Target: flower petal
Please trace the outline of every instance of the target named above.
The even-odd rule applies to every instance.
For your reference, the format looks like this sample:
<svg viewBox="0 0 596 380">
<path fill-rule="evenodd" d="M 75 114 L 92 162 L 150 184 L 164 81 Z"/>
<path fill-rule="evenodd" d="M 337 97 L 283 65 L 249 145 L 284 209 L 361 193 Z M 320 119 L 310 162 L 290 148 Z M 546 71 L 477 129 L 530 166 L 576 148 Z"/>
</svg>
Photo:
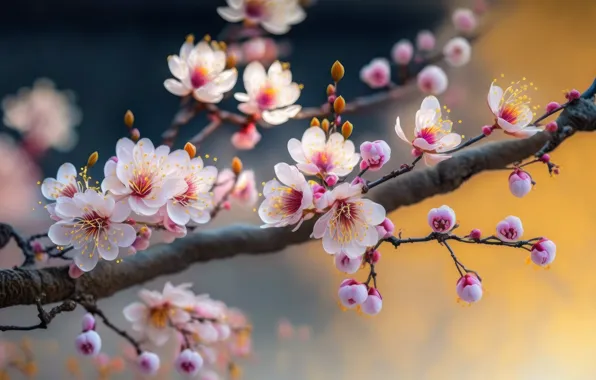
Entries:
<svg viewBox="0 0 596 380">
<path fill-rule="evenodd" d="M 183 85 L 180 81 L 173 79 L 167 79 L 164 83 L 164 87 L 171 93 L 178 96 L 184 96 L 188 95 L 191 91 L 192 90 Z"/>
</svg>

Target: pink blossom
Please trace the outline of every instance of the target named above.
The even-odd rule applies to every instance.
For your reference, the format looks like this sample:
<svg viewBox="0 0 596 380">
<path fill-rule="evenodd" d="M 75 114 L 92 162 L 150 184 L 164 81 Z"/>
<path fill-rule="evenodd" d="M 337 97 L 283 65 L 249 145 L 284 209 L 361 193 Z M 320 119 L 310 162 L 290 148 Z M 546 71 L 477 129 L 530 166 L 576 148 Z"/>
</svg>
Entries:
<svg viewBox="0 0 596 380">
<path fill-rule="evenodd" d="M 150 243 L 149 239 L 143 238 L 145 237 L 138 236 L 135 240 L 132 245 L 132 248 L 134 248 L 134 253 L 145 250 L 150 247 Z"/>
<path fill-rule="evenodd" d="M 362 177 L 358 176 L 357 175 L 351 183 L 352 186 L 362 186 L 365 182 L 365 181 Z"/>
<path fill-rule="evenodd" d="M 355 273 L 359 270 L 362 265 L 362 260 L 363 260 L 362 256 L 357 257 L 353 258 L 348 257 L 345 253 L 341 252 L 334 255 L 334 260 L 336 268 L 344 273 L 351 274 Z"/>
<path fill-rule="evenodd" d="M 377 315 L 381 311 L 382 307 L 382 297 L 378 290 L 371 286 L 368 291 L 368 296 L 362 304 L 362 310 L 365 314 L 372 315 Z"/>
<path fill-rule="evenodd" d="M 473 303 L 479 301 L 482 297 L 483 293 L 481 281 L 479 280 L 477 276 L 471 273 L 467 273 L 458 279 L 456 286 L 456 291 L 460 299 L 464 301 L 469 303 Z"/>
<path fill-rule="evenodd" d="M 326 186 L 332 187 L 336 185 L 339 180 L 339 177 L 335 174 L 331 174 L 325 177 L 325 183 L 328 185 Z"/>
<path fill-rule="evenodd" d="M 531 259 L 536 265 L 544 267 L 550 264 L 554 261 L 556 254 L 556 246 L 554 242 L 546 238 L 542 238 L 532 246 L 531 255 L 530 254 Z"/>
<path fill-rule="evenodd" d="M 381 169 L 383 165 L 389 161 L 391 153 L 391 150 L 389 146 L 385 141 L 381 140 L 377 140 L 372 142 L 367 141 L 360 145 L 360 153 L 362 158 L 362 162 L 365 163 L 365 168 L 371 171 L 377 171 Z"/>
<path fill-rule="evenodd" d="M 367 251 L 366 256 L 367 261 L 368 261 L 373 264 L 377 264 L 380 260 L 381 256 L 381 253 L 376 249 L 372 250 Z"/>
<path fill-rule="evenodd" d="M 399 40 L 393 47 L 391 51 L 391 56 L 394 62 L 400 65 L 405 65 L 409 64 L 413 56 L 413 52 L 414 50 L 413 46 L 411 42 L 407 40 Z"/>
<path fill-rule="evenodd" d="M 254 123 L 249 123 L 248 125 L 232 135 L 231 140 L 232 145 L 237 149 L 244 150 L 248 150 L 253 149 L 256 145 L 261 139 L 261 135 L 258 131 Z"/>
<path fill-rule="evenodd" d="M 76 279 L 82 276 L 85 272 L 80 269 L 74 262 L 73 262 L 69 264 L 69 269 L 68 273 L 70 278 L 75 279 Z"/>
<path fill-rule="evenodd" d="M 446 233 L 450 231 L 455 226 L 456 222 L 456 216 L 454 211 L 449 206 L 443 205 L 442 207 L 436 208 L 431 209 L 428 214 L 428 223 L 431 228 L 434 232 L 441 233 Z"/>
<path fill-rule="evenodd" d="M 418 33 L 416 40 L 417 48 L 422 51 L 430 51 L 434 49 L 436 41 L 434 34 L 430 31 L 426 30 L 423 30 Z"/>
<path fill-rule="evenodd" d="M 56 178 L 47 178 L 42 182 L 41 191 L 44 197 L 49 200 L 55 200 L 59 197 L 65 197 L 72 198 L 77 193 L 82 191 L 80 186 L 77 181 L 78 172 L 74 165 L 70 163 L 64 163 L 59 167 Z"/>
<path fill-rule="evenodd" d="M 243 171 L 239 176 L 234 187 L 234 182 L 235 174 L 229 169 L 224 169 L 219 173 L 214 190 L 213 202 L 216 204 L 229 192 L 230 192 L 229 198 L 235 200 L 241 204 L 247 206 L 253 206 L 258 200 L 258 192 L 254 172 L 249 170 Z"/>
<path fill-rule="evenodd" d="M 387 87 L 390 83 L 391 77 L 391 71 L 390 64 L 388 60 L 384 58 L 375 58 L 367 65 L 362 68 L 360 72 L 360 79 L 370 87 L 376 89 Z"/>
<path fill-rule="evenodd" d="M 197 352 L 190 349 L 186 349 L 178 355 L 175 361 L 175 367 L 179 374 L 189 377 L 195 377 L 199 372 L 203 365 L 203 359 L 201 355 Z"/>
<path fill-rule="evenodd" d="M 448 85 L 448 79 L 446 74 L 443 69 L 435 65 L 429 65 L 422 69 L 419 73 L 417 77 L 417 83 L 419 88 L 423 93 L 435 95 L 440 95 L 447 89 Z"/>
<path fill-rule="evenodd" d="M 470 232 L 469 236 L 471 239 L 476 240 L 480 240 L 480 239 L 482 235 L 480 230 L 478 229 L 474 229 Z"/>
<path fill-rule="evenodd" d="M 581 93 L 576 89 L 574 89 L 565 94 L 566 99 L 570 101 L 570 102 L 578 99 L 581 97 Z"/>
<path fill-rule="evenodd" d="M 444 57 L 448 64 L 454 67 L 459 67 L 465 65 L 470 61 L 471 55 L 471 46 L 467 39 L 460 37 L 456 37 L 447 42 L 443 50 Z"/>
<path fill-rule="evenodd" d="M 88 331 L 84 332 L 77 337 L 75 341 L 75 346 L 77 350 L 81 355 L 90 356 L 95 356 L 100 352 L 102 343 L 99 334 L 93 330 Z"/>
<path fill-rule="evenodd" d="M 342 305 L 348 308 L 353 308 L 363 303 L 366 299 L 368 295 L 367 292 L 367 286 L 353 279 L 345 279 L 340 285 L 338 294 Z"/>
<path fill-rule="evenodd" d="M 283 319 L 278 322 L 278 330 L 277 328 L 278 333 L 277 334 L 280 339 L 290 339 L 293 337 L 294 333 L 294 328 L 292 324 L 287 319 Z"/>
<path fill-rule="evenodd" d="M 515 83 L 511 85 L 504 90 L 493 81 L 489 90 L 487 100 L 489 107 L 495 118 L 495 128 L 501 128 L 507 134 L 520 138 L 524 138 L 529 137 L 543 130 L 536 127 L 530 126 L 533 117 L 533 113 L 529 105 L 529 98 L 525 92 L 525 85 Z"/>
<path fill-rule="evenodd" d="M 386 239 L 392 236 L 394 232 L 395 228 L 394 224 L 393 223 L 389 218 L 385 218 L 382 223 L 377 226 L 376 228 L 379 235 L 379 239 Z"/>
<path fill-rule="evenodd" d="M 95 319 L 93 315 L 89 313 L 87 313 L 83 316 L 82 323 L 82 331 L 84 332 L 95 329 L 96 323 Z"/>
<path fill-rule="evenodd" d="M 504 241 L 509 242 L 514 242 L 520 239 L 523 234 L 523 227 L 520 218 L 513 216 L 509 216 L 497 224 L 496 230 L 498 238 Z"/>
<path fill-rule="evenodd" d="M 145 351 L 138 356 L 137 361 L 138 368 L 141 373 L 145 375 L 154 375 L 158 372 L 160 365 L 160 360 L 159 356 L 154 353 Z"/>
<path fill-rule="evenodd" d="M 469 9 L 462 8 L 458 8 L 453 12 L 452 19 L 455 29 L 460 32 L 469 33 L 475 30 L 477 26 L 477 21 L 473 11 Z"/>
<path fill-rule="evenodd" d="M 553 102 L 549 102 L 546 107 L 546 113 L 551 113 L 560 108 L 560 104 L 558 102 L 552 101 Z"/>
<path fill-rule="evenodd" d="M 528 194 L 532 189 L 533 182 L 531 176 L 526 172 L 520 169 L 516 169 L 509 175 L 509 188 L 512 194 L 517 197 L 521 198 Z"/>
<path fill-rule="evenodd" d="M 545 126 L 545 130 L 551 133 L 555 133 L 558 129 L 558 125 L 556 121 L 552 121 L 546 124 L 548 125 Z"/>
</svg>

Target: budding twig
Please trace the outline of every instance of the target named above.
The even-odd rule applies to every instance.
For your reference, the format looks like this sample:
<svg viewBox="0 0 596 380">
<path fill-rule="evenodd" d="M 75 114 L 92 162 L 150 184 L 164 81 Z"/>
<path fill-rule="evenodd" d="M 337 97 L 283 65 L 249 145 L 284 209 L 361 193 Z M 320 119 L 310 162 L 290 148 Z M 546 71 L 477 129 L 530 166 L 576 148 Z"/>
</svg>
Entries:
<svg viewBox="0 0 596 380">
<path fill-rule="evenodd" d="M 76 307 L 76 303 L 72 300 L 67 300 L 57 306 L 49 310 L 51 311 L 46 311 L 43 307 L 42 299 L 46 296 L 42 293 L 36 300 L 36 305 L 38 313 L 38 317 L 40 321 L 38 324 L 29 326 L 0 325 L 0 331 L 29 331 L 39 329 L 46 329 L 51 321 L 59 314 L 63 312 L 73 311 Z"/>
</svg>

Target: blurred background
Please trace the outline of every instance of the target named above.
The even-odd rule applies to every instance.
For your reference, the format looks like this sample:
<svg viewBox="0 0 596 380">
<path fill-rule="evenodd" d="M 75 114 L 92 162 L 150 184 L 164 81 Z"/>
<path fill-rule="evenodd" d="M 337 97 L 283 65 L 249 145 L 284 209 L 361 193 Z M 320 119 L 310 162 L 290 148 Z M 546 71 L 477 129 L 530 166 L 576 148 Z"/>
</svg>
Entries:
<svg viewBox="0 0 596 380">
<path fill-rule="evenodd" d="M 596 136 L 577 135 L 551 156 L 561 167 L 561 175 L 551 179 L 543 166 L 529 167 L 537 186 L 523 201 L 509 194 L 506 171 L 480 174 L 455 193 L 432 198 L 389 215 L 405 236 L 427 235 L 426 212 L 445 203 L 455 209 L 462 231 L 478 228 L 490 234 L 499 220 L 513 213 L 524 221 L 525 237 L 547 236 L 558 244 L 558 256 L 549 272 L 525 264 L 525 251 L 481 247 L 455 246 L 459 259 L 482 275 L 487 293 L 480 303 L 464 308 L 454 301 L 457 276 L 446 250 L 432 243 L 398 248 L 383 247 L 378 273 L 385 306 L 380 315 L 370 318 L 339 310 L 335 291 L 343 276 L 317 242 L 301 245 L 273 255 L 236 258 L 195 265 L 183 274 L 151 281 L 145 287 L 160 290 L 166 280 L 176 283 L 193 281 L 196 293 L 203 292 L 245 311 L 254 325 L 254 356 L 243 363 L 245 379 L 297 380 L 342 379 L 591 379 L 596 377 L 596 334 L 595 267 L 596 211 L 590 191 L 596 184 L 589 162 Z M 37 202 L 42 200 L 35 182 L 52 175 L 65 160 L 80 166 L 95 149 L 104 160 L 114 153 L 115 140 L 127 133 L 121 118 L 127 109 L 133 110 L 140 133 L 157 142 L 179 106 L 179 99 L 164 90 L 162 82 L 170 76 L 165 57 L 177 53 L 187 33 L 216 35 L 227 24 L 214 11 L 224 0 L 197 0 L 59 1 L 23 0 L 5 5 L 0 15 L 0 48 L 4 53 L 0 65 L 0 96 L 15 95 L 22 86 L 31 87 L 37 78 L 49 78 L 80 110 L 61 110 L 75 129 L 62 132 L 56 147 L 42 154 L 34 142 L 21 149 L 10 138 L 20 139 L 13 129 L 0 127 L 0 221 L 13 224 L 24 233 L 42 232 L 51 222 Z M 448 69 L 449 89 L 439 99 L 451 108 L 451 120 L 462 119 L 456 130 L 471 136 L 492 119 L 485 101 L 490 82 L 504 73 L 505 81 L 526 77 L 536 85 L 535 104 L 564 100 L 562 90 L 576 88 L 583 92 L 596 76 L 594 30 L 596 3 L 591 0 L 523 0 L 491 3 L 485 19 L 489 27 L 474 44 L 471 64 L 461 69 Z M 454 34 L 449 15 L 457 6 L 474 7 L 473 0 L 456 1 L 422 0 L 319 1 L 307 9 L 307 19 L 279 39 L 292 42 L 290 61 L 294 79 L 305 86 L 299 101 L 304 107 L 322 104 L 332 61 L 341 60 L 347 72 L 340 91 L 347 99 L 374 92 L 358 79 L 359 69 L 375 57 L 387 57 L 393 44 L 401 38 L 413 39 L 421 28 L 435 31 L 440 46 Z M 287 139 L 301 136 L 308 122 L 292 121 L 273 129 L 261 130 L 262 140 L 253 151 L 237 151 L 229 142 L 234 126 L 223 127 L 201 147 L 201 152 L 217 156 L 220 169 L 237 154 L 256 175 L 258 183 L 273 177 L 272 162 L 288 161 Z M 39 367 L 38 379 L 67 379 L 66 359 L 74 354 L 73 344 L 83 312 L 79 310 L 56 319 L 47 330 L 24 334 L 7 331 L 0 339 L 15 342 L 29 335 Z M 414 88 L 408 96 L 347 118 L 355 124 L 354 143 L 385 138 L 391 145 L 394 165 L 409 161 L 409 147 L 400 143 L 393 130 L 396 116 L 401 116 L 406 129 L 413 128 L 413 115 L 424 96 Z M 137 287 L 100 302 L 100 306 L 120 327 L 129 327 L 120 310 L 136 297 Z M 36 322 L 33 306 L 0 311 L 0 324 Z M 259 219 L 250 207 L 221 214 L 214 226 L 240 220 L 258 225 Z M 299 338 L 279 340 L 278 322 L 285 318 L 303 329 Z M 122 340 L 101 327 L 105 353 L 118 356 Z M 207 123 L 200 117 L 182 129 L 179 146 Z M 21 263 L 15 249 L 2 251 L 0 262 L 4 268 Z M 77 359 L 85 370 L 85 379 L 99 378 L 89 360 Z M 119 379 L 132 378 L 126 370 L 113 377 Z"/>
</svg>

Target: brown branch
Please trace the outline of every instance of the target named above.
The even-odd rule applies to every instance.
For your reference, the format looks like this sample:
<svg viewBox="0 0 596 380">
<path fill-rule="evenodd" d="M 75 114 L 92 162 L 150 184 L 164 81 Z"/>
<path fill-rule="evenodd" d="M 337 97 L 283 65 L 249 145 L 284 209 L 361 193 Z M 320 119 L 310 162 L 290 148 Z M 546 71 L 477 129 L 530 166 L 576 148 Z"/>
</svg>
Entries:
<svg viewBox="0 0 596 380">
<path fill-rule="evenodd" d="M 255 226 L 239 225 L 213 230 L 201 231 L 167 245 L 158 245 L 118 263 L 101 261 L 93 271 L 76 280 L 71 279 L 68 275 L 68 267 L 59 267 L 36 269 L 0 270 L 0 308 L 26 304 L 35 304 L 38 296 L 43 292 L 48 295 L 42 301 L 48 303 L 64 301 L 75 296 L 75 289 L 82 294 L 88 294 L 97 299 L 108 297 L 117 292 L 161 276 L 177 273 L 187 268 L 193 263 L 233 257 L 240 254 L 256 255 L 277 252 L 289 246 L 309 241 L 314 221 L 310 220 L 296 232 L 292 233 L 290 228 L 277 228 L 261 229 Z M 561 130 L 554 134 L 544 132 L 527 139 L 510 139 L 465 150 L 432 168 L 412 172 L 387 183 L 371 192 L 370 196 L 390 211 L 419 202 L 429 197 L 454 191 L 473 176 L 484 171 L 502 169 L 509 164 L 533 156 L 538 152 L 550 152 L 577 131 L 596 131 L 596 107 L 591 93 L 590 99 L 582 98 L 569 105 L 557 119 Z"/>
<path fill-rule="evenodd" d="M 35 325 L 26 326 L 0 325 L 0 331 L 29 331 L 39 329 L 46 329 L 50 322 L 59 314 L 63 312 L 73 311 L 76 307 L 76 303 L 72 300 L 66 300 L 61 304 L 52 308 L 49 312 L 44 309 L 42 300 L 46 297 L 43 293 L 34 300 L 37 308 L 38 313 L 39 323 Z"/>
</svg>

